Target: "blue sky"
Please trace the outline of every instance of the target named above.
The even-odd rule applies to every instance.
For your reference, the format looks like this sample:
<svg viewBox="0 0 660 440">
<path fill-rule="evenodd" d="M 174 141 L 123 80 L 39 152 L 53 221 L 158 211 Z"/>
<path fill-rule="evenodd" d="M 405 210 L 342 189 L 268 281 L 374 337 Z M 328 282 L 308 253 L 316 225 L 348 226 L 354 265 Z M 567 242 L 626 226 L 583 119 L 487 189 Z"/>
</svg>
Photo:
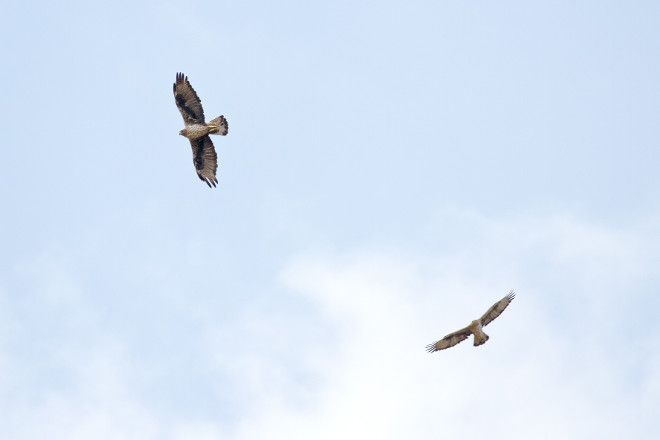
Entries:
<svg viewBox="0 0 660 440">
<path fill-rule="evenodd" d="M 73 2 L 66 4 L 27 1 L 5 3 L 0 21 L 3 97 L 0 138 L 0 249 L 0 412 L 0 430 L 12 439 L 138 439 L 476 438 L 652 438 L 660 427 L 660 326 L 657 322 L 660 255 L 659 146 L 660 6 L 651 1 L 613 2 L 371 2 Z M 229 136 L 213 138 L 219 157 L 218 188 L 211 190 L 196 177 L 188 141 L 177 134 L 183 124 L 170 90 L 177 71 L 185 72 L 201 98 L 207 117 L 227 116 Z M 469 323 L 513 288 L 518 298 L 486 331 L 492 338 L 478 349 L 465 342 L 450 350 L 428 355 L 424 346 Z"/>
</svg>

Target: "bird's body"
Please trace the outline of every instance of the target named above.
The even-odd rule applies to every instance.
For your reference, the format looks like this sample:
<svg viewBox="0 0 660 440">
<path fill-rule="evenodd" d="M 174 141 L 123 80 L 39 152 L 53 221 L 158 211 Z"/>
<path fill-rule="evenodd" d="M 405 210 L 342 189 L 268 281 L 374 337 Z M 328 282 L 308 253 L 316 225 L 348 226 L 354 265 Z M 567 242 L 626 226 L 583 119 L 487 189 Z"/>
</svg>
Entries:
<svg viewBox="0 0 660 440">
<path fill-rule="evenodd" d="M 209 134 L 210 128 L 205 124 L 191 124 L 185 128 L 180 131 L 179 134 L 191 140 L 197 139 L 205 135 Z"/>
<path fill-rule="evenodd" d="M 224 117 L 221 116 L 207 123 L 193 123 L 187 126 L 178 133 L 192 141 L 206 135 L 211 134 L 227 135 L 227 123 Z"/>
<path fill-rule="evenodd" d="M 187 79 L 182 73 L 178 73 L 173 87 L 176 104 L 184 120 L 185 128 L 178 133 L 189 139 L 193 152 L 193 161 L 199 178 L 205 182 L 209 187 L 217 185 L 216 173 L 217 169 L 217 153 L 208 134 L 226 135 L 228 131 L 228 125 L 224 116 L 219 116 L 206 124 L 201 101 Z"/>
<path fill-rule="evenodd" d="M 483 331 L 483 327 L 481 324 L 480 320 L 473 320 L 471 324 L 468 327 L 474 336 L 474 346 L 478 346 L 484 344 L 490 337 Z"/>
<path fill-rule="evenodd" d="M 488 310 L 480 319 L 474 320 L 465 328 L 449 334 L 440 340 L 427 346 L 427 351 L 432 352 L 442 350 L 453 346 L 468 338 L 470 335 L 474 335 L 474 346 L 479 346 L 484 344 L 490 337 L 483 331 L 483 327 L 487 325 L 499 316 L 515 297 L 515 294 L 512 290 L 510 293 L 492 306 Z"/>
</svg>

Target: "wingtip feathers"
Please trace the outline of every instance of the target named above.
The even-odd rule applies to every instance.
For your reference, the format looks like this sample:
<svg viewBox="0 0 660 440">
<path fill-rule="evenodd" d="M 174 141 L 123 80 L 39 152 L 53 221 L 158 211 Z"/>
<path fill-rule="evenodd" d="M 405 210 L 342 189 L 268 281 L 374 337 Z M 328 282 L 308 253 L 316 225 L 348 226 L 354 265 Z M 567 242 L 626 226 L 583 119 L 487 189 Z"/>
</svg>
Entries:
<svg viewBox="0 0 660 440">
<path fill-rule="evenodd" d="M 198 175 L 199 179 L 205 182 L 209 187 L 210 188 L 215 188 L 218 182 L 217 178 L 213 177 L 205 177 L 198 173 Z"/>
<path fill-rule="evenodd" d="M 175 95 L 176 93 L 177 85 L 181 84 L 185 84 L 188 80 L 186 76 L 183 73 L 179 72 L 176 75 L 175 79 L 176 79 L 174 84 L 173 85 L 173 91 Z"/>
</svg>

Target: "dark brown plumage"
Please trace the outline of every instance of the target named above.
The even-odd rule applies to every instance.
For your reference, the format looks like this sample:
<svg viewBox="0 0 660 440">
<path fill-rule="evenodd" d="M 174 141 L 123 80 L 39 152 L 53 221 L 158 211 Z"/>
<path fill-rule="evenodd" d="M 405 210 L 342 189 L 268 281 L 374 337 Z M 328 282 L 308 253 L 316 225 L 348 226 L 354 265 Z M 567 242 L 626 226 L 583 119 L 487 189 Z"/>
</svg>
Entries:
<svg viewBox="0 0 660 440">
<path fill-rule="evenodd" d="M 210 187 L 215 187 L 218 182 L 216 177 L 217 165 L 217 154 L 209 134 L 226 135 L 228 131 L 228 124 L 224 116 L 220 116 L 206 123 L 201 102 L 197 94 L 190 84 L 187 77 L 182 73 L 177 73 L 173 89 L 176 104 L 184 120 L 185 128 L 178 133 L 189 139 L 191 144 L 193 155 L 193 161 L 199 178 Z"/>
</svg>

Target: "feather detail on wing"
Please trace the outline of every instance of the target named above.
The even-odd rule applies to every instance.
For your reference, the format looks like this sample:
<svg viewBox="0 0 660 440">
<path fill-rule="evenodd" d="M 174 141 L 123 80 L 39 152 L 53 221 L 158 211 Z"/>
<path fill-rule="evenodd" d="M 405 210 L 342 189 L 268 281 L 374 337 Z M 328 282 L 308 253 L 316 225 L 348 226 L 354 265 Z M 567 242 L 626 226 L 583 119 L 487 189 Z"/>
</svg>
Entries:
<svg viewBox="0 0 660 440">
<path fill-rule="evenodd" d="M 190 140 L 193 152 L 193 161 L 199 178 L 205 182 L 206 182 L 209 187 L 215 187 L 218 182 L 216 176 L 217 166 L 217 154 L 209 136 L 206 135 L 194 140 Z"/>
<path fill-rule="evenodd" d="M 509 294 L 489 308 L 487 312 L 480 318 L 481 325 L 486 326 L 495 319 L 502 313 L 515 297 L 515 293 L 512 289 Z"/>
<path fill-rule="evenodd" d="M 432 344 L 429 344 L 426 348 L 428 352 L 433 352 L 451 347 L 463 341 L 469 337 L 472 333 L 469 326 L 462 329 L 452 333 L 446 336 L 440 340 Z"/>
<path fill-rule="evenodd" d="M 190 84 L 187 77 L 182 73 L 177 73 L 175 82 L 173 88 L 176 104 L 184 120 L 185 125 L 196 124 L 200 124 L 204 123 L 204 114 L 200 99 L 195 91 Z"/>
</svg>

